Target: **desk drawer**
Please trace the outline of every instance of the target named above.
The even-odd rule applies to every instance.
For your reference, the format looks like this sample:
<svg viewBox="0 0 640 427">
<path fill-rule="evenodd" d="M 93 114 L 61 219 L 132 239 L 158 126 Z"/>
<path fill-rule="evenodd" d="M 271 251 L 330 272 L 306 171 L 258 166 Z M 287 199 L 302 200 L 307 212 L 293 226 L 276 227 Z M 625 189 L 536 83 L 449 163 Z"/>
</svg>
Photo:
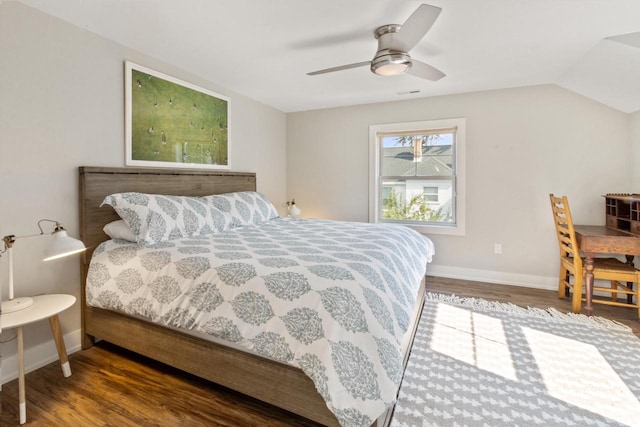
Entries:
<svg viewBox="0 0 640 427">
<path fill-rule="evenodd" d="M 631 227 L 630 229 L 631 233 L 635 234 L 640 235 L 640 221 L 631 221 Z"/>
<path fill-rule="evenodd" d="M 616 217 L 612 215 L 607 215 L 606 218 L 606 226 L 609 228 L 616 229 L 618 225 L 617 222 L 617 217 Z"/>
</svg>

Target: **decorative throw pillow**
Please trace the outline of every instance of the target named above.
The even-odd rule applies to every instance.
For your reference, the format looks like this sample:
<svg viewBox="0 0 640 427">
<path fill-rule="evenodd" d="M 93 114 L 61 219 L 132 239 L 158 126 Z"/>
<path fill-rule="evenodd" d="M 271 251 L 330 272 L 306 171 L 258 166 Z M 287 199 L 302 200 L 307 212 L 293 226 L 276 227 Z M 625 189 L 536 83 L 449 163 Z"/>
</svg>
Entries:
<svg viewBox="0 0 640 427">
<path fill-rule="evenodd" d="M 235 227 L 260 224 L 262 222 L 279 217 L 278 212 L 271 202 L 263 194 L 253 191 L 248 191 L 244 192 L 238 192 L 215 195 L 205 197 L 209 205 L 224 213 L 228 218 L 231 227 Z"/>
<path fill-rule="evenodd" d="M 205 198 L 199 197 L 160 195 L 129 192 L 109 195 L 104 200 L 101 206 L 105 204 L 112 206 L 134 234 L 139 245 L 148 246 L 163 241 L 210 234 L 228 229 L 228 222 L 226 216 L 213 206 L 209 204 Z"/>
</svg>

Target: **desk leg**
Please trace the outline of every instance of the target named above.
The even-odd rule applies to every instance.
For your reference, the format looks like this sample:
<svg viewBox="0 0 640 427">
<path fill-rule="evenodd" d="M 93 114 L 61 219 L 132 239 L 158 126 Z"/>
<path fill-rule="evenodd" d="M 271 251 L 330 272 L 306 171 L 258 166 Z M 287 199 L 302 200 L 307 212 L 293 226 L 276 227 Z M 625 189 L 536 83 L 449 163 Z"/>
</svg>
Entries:
<svg viewBox="0 0 640 427">
<path fill-rule="evenodd" d="M 49 318 L 49 320 L 53 335 L 56 345 L 62 370 L 65 378 L 71 376 L 71 371 L 68 359 L 60 324 L 59 319 L 57 315 L 56 315 Z"/>
<path fill-rule="evenodd" d="M 586 304 L 585 309 L 587 315 L 591 316 L 593 313 L 592 300 L 594 281 L 594 276 L 593 272 L 594 266 L 594 260 L 595 254 L 591 253 L 585 253 L 585 257 L 584 266 L 586 272 L 585 275 L 585 284 Z"/>
<path fill-rule="evenodd" d="M 26 408 L 25 385 L 25 377 L 24 354 L 24 349 L 23 328 L 18 326 L 17 331 L 18 362 L 18 371 L 19 379 L 18 377 L 19 391 L 19 412 L 20 424 L 26 424 Z"/>
</svg>

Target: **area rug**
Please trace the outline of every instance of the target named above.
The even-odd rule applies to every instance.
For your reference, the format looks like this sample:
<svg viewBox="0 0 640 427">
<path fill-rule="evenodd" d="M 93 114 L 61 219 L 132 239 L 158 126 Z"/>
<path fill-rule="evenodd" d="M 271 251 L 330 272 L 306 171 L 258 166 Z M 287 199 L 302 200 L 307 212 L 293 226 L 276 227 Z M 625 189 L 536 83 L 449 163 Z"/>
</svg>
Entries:
<svg viewBox="0 0 640 427">
<path fill-rule="evenodd" d="M 390 427 L 450 426 L 640 426 L 640 340 L 624 325 L 597 317 L 560 313 L 554 310 L 524 309 L 514 305 L 428 293 Z"/>
</svg>

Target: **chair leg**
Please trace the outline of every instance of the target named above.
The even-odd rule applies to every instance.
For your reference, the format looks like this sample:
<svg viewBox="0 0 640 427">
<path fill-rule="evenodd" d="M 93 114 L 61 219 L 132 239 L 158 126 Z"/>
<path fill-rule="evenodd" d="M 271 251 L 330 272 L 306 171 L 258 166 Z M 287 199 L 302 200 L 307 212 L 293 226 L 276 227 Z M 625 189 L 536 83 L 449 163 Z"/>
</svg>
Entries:
<svg viewBox="0 0 640 427">
<path fill-rule="evenodd" d="M 580 313 L 581 311 L 583 281 L 585 275 L 581 274 L 574 275 L 574 280 L 572 302 L 572 311 L 575 313 Z"/>
<path fill-rule="evenodd" d="M 612 289 L 611 293 L 611 297 L 613 301 L 617 301 L 618 298 L 617 287 L 618 286 L 617 281 L 612 280 L 610 283 L 610 288 Z"/>
<path fill-rule="evenodd" d="M 629 266 L 634 267 L 634 255 L 625 255 L 626 260 L 626 264 L 631 265 Z M 633 304 L 633 295 L 631 294 L 627 294 L 627 303 L 629 304 Z M 628 290 L 633 291 L 633 282 L 627 282 L 627 286 Z M 638 299 L 639 311 L 639 318 L 640 316 L 640 294 L 638 295 L 639 301 Z M 640 287 L 640 282 L 638 286 Z"/>
<path fill-rule="evenodd" d="M 568 296 L 569 290 L 566 284 L 568 282 L 569 278 L 569 271 L 561 265 L 560 267 L 558 287 L 558 298 L 563 298 L 567 296 Z"/>
</svg>

